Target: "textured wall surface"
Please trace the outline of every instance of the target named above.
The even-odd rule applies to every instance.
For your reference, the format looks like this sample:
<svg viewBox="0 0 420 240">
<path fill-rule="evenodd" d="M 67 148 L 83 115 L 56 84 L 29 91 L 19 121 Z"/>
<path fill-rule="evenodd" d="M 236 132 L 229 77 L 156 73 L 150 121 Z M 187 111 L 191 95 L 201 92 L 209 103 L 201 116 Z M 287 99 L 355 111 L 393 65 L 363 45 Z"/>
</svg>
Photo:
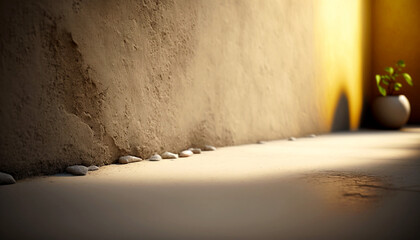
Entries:
<svg viewBox="0 0 420 240">
<path fill-rule="evenodd" d="M 0 84 L 0 171 L 8 172 L 17 177 L 58 172 L 71 164 L 110 164 L 123 154 L 131 154 L 147 158 L 154 152 L 177 151 L 195 145 L 209 144 L 221 146 L 251 143 L 260 140 L 267 140 L 358 127 L 361 103 L 362 61 L 363 1 L 342 1 L 340 5 L 331 0 L 305 1 L 272 0 L 262 1 L 207 1 L 169 0 L 165 1 L 95 0 L 89 1 L 42 0 L 38 1 L 1 1 Z"/>
<path fill-rule="evenodd" d="M 416 0 L 401 0 L 397 1 L 387 0 L 374 0 L 372 3 L 372 59 L 371 94 L 372 98 L 380 95 L 377 89 L 374 78 L 374 74 L 384 74 L 384 68 L 388 66 L 394 66 L 397 61 L 401 59 L 405 61 L 407 66 L 404 71 L 410 73 L 414 84 L 413 88 L 404 82 L 401 94 L 406 95 L 410 102 L 412 112 L 408 123 L 413 123 L 420 124 L 420 1 Z"/>
</svg>

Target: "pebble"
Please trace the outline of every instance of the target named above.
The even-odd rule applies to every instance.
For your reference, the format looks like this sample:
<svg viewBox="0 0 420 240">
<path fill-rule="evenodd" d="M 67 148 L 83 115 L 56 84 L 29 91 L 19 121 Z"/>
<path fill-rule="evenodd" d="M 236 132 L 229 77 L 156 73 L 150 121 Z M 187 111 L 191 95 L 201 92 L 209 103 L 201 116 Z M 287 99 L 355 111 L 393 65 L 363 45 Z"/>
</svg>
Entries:
<svg viewBox="0 0 420 240">
<path fill-rule="evenodd" d="M 290 137 L 289 136 L 288 141 L 296 141 L 296 138 L 294 137 Z"/>
<path fill-rule="evenodd" d="M 203 149 L 203 151 L 214 151 L 217 149 L 213 146 L 209 145 L 205 145 Z"/>
<path fill-rule="evenodd" d="M 66 168 L 66 172 L 71 174 L 74 175 L 83 176 L 81 175 L 86 175 L 88 171 L 88 168 L 82 165 L 72 165 L 74 166 L 70 166 Z"/>
<path fill-rule="evenodd" d="M 315 134 L 311 134 L 307 137 L 315 138 L 317 136 Z"/>
<path fill-rule="evenodd" d="M 257 141 L 257 144 L 265 144 L 267 142 L 263 141 Z"/>
<path fill-rule="evenodd" d="M 162 158 L 159 154 L 156 154 L 152 155 L 149 159 L 149 161 L 158 161 L 162 160 Z"/>
<path fill-rule="evenodd" d="M 179 157 L 189 157 L 193 155 L 193 152 L 190 150 L 185 150 L 179 153 Z"/>
<path fill-rule="evenodd" d="M 189 148 L 191 149 L 187 149 L 193 152 L 195 154 L 201 154 L 201 149 L 199 148 Z"/>
<path fill-rule="evenodd" d="M 12 184 L 16 183 L 15 179 L 11 175 L 6 173 L 0 172 L 0 185 Z"/>
<path fill-rule="evenodd" d="M 170 152 L 163 152 L 165 153 L 161 154 L 161 157 L 164 159 L 177 159 L 178 157 L 178 155 Z"/>
<path fill-rule="evenodd" d="M 88 171 L 95 171 L 99 170 L 99 167 L 95 165 L 92 165 L 88 167 Z"/>
<path fill-rule="evenodd" d="M 142 159 L 138 157 L 128 155 L 126 156 L 121 156 L 119 159 L 119 163 L 122 164 L 127 164 L 129 163 L 142 161 Z"/>
</svg>

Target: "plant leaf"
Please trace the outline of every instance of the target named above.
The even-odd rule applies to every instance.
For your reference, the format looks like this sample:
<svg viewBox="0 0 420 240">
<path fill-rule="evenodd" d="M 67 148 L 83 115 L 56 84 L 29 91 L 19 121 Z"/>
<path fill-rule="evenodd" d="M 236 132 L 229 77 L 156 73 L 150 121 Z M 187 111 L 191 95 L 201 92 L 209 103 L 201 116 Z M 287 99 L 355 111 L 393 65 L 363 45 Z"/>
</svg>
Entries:
<svg viewBox="0 0 420 240">
<path fill-rule="evenodd" d="M 375 76 L 376 80 L 376 84 L 379 85 L 381 80 L 381 76 L 379 75 L 377 75 Z"/>
<path fill-rule="evenodd" d="M 389 85 L 389 82 L 385 80 L 382 80 L 382 81 L 385 85 Z"/>
<path fill-rule="evenodd" d="M 403 60 L 399 60 L 397 63 L 397 65 L 401 67 L 405 67 L 406 66 L 404 61 Z"/>
<path fill-rule="evenodd" d="M 386 96 L 386 91 L 382 86 L 378 85 L 378 89 L 382 96 Z"/>
<path fill-rule="evenodd" d="M 413 84 L 411 76 L 407 73 L 403 73 L 402 75 L 406 81 L 410 86 L 413 86 Z"/>
<path fill-rule="evenodd" d="M 387 68 L 383 69 L 391 75 L 394 73 L 394 69 L 391 67 L 385 67 Z"/>
<path fill-rule="evenodd" d="M 396 84 L 395 82 L 394 89 L 394 90 L 399 91 L 401 89 L 402 85 L 402 84 L 397 82 Z"/>
</svg>

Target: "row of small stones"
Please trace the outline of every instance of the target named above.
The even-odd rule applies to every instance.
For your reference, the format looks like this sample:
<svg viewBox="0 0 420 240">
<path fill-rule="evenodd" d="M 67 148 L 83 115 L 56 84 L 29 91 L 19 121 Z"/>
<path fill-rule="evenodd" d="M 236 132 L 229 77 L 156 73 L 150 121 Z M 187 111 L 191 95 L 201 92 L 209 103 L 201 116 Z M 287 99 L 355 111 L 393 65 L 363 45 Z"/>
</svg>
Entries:
<svg viewBox="0 0 420 240">
<path fill-rule="evenodd" d="M 207 145 L 205 145 L 203 149 L 197 148 L 191 148 L 187 150 L 184 150 L 177 154 L 169 152 L 165 152 L 161 155 L 157 154 L 152 155 L 148 160 L 151 161 L 159 161 L 163 159 L 176 159 L 180 157 L 184 157 L 183 158 L 192 156 L 194 154 L 201 154 L 201 151 L 214 151 L 217 149 L 213 146 Z M 119 163 L 121 164 L 125 164 L 141 161 L 144 160 L 138 157 L 127 155 L 128 156 L 123 156 L 119 158 Z"/>
<path fill-rule="evenodd" d="M 201 154 L 201 148 L 190 148 L 190 149 L 182 151 L 178 154 L 173 153 L 169 152 L 165 152 L 160 155 L 156 153 L 146 160 L 153 161 L 159 161 L 163 159 L 176 159 L 179 157 L 189 157 L 195 154 Z M 90 171 L 95 171 L 99 169 L 99 167 L 93 165 L 88 167 L 81 165 L 74 165 L 66 168 L 66 172 L 77 176 L 81 176 L 85 175 Z M 128 155 L 122 156 L 118 159 L 118 164 L 125 164 L 142 161 L 143 159 L 139 157 Z M 213 146 L 205 145 L 202 151 L 214 151 L 217 149 Z"/>
<path fill-rule="evenodd" d="M 179 157 L 189 157 L 195 154 L 200 154 L 202 150 L 199 148 L 190 148 L 190 149 L 182 151 L 178 154 L 173 153 L 169 152 L 166 152 L 160 155 L 156 154 L 153 155 L 147 160 L 152 161 L 159 161 L 163 159 L 176 159 Z M 74 165 L 66 167 L 66 172 L 73 175 L 78 176 L 82 176 L 86 175 L 90 171 L 94 171 L 99 170 L 99 166 L 92 165 L 88 167 L 81 165 Z M 142 161 L 143 159 L 139 157 L 128 155 L 122 156 L 118 159 L 118 163 L 125 164 Z M 0 185 L 12 184 L 16 183 L 15 179 L 11 175 L 6 173 L 0 172 Z M 213 146 L 205 145 L 202 151 L 214 151 L 217 149 Z"/>
<path fill-rule="evenodd" d="M 189 157 L 195 154 L 201 154 L 201 151 L 214 151 L 217 149 L 213 146 L 205 145 L 203 149 L 197 148 L 191 148 L 187 150 L 182 151 L 178 154 L 173 153 L 169 152 L 165 152 L 161 155 L 157 154 L 152 155 L 148 160 L 151 161 L 159 161 L 163 159 L 176 159 L 180 157 Z M 66 168 L 66 172 L 73 175 L 80 176 L 86 175 L 90 171 L 94 171 L 99 170 L 99 167 L 94 165 L 88 167 L 81 165 L 74 165 Z M 0 185 L 11 184 L 17 183 L 16 182 L 12 175 L 6 173 L 0 172 Z M 144 159 L 134 156 L 129 155 L 125 156 L 121 156 L 118 161 L 121 164 L 125 164 L 142 161 Z M 288 140 L 291 141 L 296 141 L 296 137 L 289 137 Z M 307 137 L 316 137 L 316 135 L 312 134 Z M 266 143 L 263 141 L 256 142 L 260 144 Z"/>
</svg>

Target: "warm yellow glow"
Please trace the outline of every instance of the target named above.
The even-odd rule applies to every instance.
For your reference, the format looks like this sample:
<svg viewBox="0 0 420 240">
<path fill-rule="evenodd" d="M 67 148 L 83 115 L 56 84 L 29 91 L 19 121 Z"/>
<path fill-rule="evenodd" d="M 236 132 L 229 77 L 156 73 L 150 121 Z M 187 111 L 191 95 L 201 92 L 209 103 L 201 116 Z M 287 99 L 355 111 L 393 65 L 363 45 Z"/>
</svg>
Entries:
<svg viewBox="0 0 420 240">
<path fill-rule="evenodd" d="M 339 99 L 343 93 L 347 98 L 348 102 L 350 127 L 355 130 L 359 125 L 362 103 L 362 78 L 363 74 L 362 70 L 363 54 L 362 56 L 363 9 L 364 5 L 362 0 L 345 0 L 341 1 L 331 0 L 318 0 L 315 6 L 315 38 L 317 62 L 317 72 L 318 92 L 321 96 L 321 106 L 323 106 L 325 127 L 331 128 Z"/>
<path fill-rule="evenodd" d="M 372 47 L 372 65 L 371 72 L 375 74 L 383 72 L 384 67 L 393 65 L 397 60 L 402 59 L 406 62 L 407 66 L 404 70 L 410 74 L 414 82 L 414 86 L 410 87 L 405 83 L 400 93 L 403 94 L 409 99 L 411 107 L 411 113 L 409 122 L 414 123 L 420 123 L 420 29 L 420 0 L 377 0 L 372 2 L 372 27 L 371 31 Z M 376 97 L 378 93 L 375 81 L 367 81 L 370 85 L 370 97 Z"/>
</svg>

